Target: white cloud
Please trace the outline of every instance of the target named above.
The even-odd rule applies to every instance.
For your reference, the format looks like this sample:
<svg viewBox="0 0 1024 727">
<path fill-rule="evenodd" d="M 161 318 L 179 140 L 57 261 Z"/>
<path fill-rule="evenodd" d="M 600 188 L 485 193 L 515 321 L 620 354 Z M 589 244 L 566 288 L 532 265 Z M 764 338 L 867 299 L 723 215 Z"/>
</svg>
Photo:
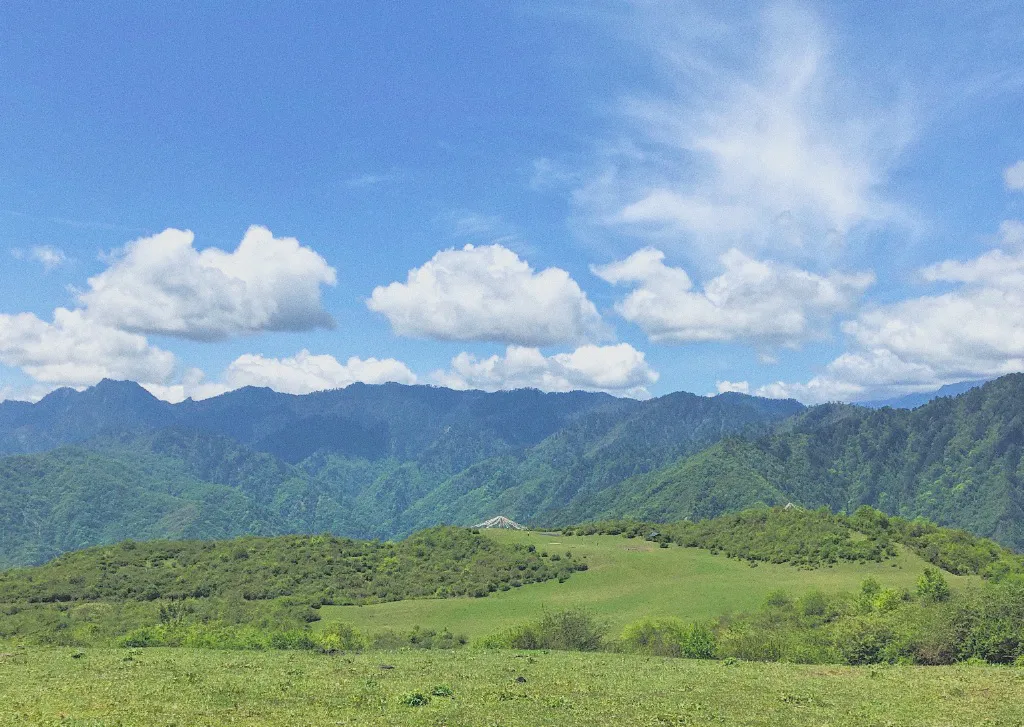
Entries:
<svg viewBox="0 0 1024 727">
<path fill-rule="evenodd" d="M 275 238 L 267 228 L 251 226 L 234 252 L 229 253 L 215 248 L 195 250 L 192 232 L 172 229 L 129 243 L 108 269 L 88 281 L 90 289 L 79 295 L 90 316 L 107 325 L 132 332 L 165 334 L 206 341 L 262 331 L 305 330 L 334 325 L 320 302 L 320 285 L 335 285 L 335 272 L 320 255 L 292 238 Z"/>
<path fill-rule="evenodd" d="M 559 392 L 574 390 L 602 391 L 622 396 L 645 398 L 650 396 L 646 387 L 657 382 L 659 376 L 645 360 L 645 354 L 624 343 L 606 346 L 584 345 L 571 352 L 545 356 L 536 348 L 509 345 L 504 356 L 495 355 L 482 359 L 464 352 L 453 358 L 450 370 L 434 372 L 433 377 L 436 383 L 456 389 L 478 389 L 490 391 L 530 388 Z"/>
<path fill-rule="evenodd" d="M 1004 170 L 1004 180 L 1008 189 L 1015 190 L 1024 190 L 1024 160 L 1020 160 Z"/>
<path fill-rule="evenodd" d="M 351 177 L 345 180 L 344 185 L 350 188 L 358 189 L 375 187 L 398 178 L 398 173 L 380 174 L 370 173 Z"/>
<path fill-rule="evenodd" d="M 999 233 L 999 240 L 1001 245 L 1005 248 L 1024 248 L 1024 221 L 1018 220 L 1005 220 L 1000 224 Z"/>
<path fill-rule="evenodd" d="M 935 389 L 946 383 L 994 377 L 1024 369 L 1024 252 L 1009 253 L 998 248 L 968 261 L 947 260 L 920 270 L 922 280 L 952 287 L 947 292 L 917 297 L 891 304 L 867 308 L 842 326 L 852 345 L 850 350 L 829 363 L 822 373 L 805 384 L 777 382 L 757 392 L 766 395 L 787 395 L 809 402 L 840 399 L 857 400 Z"/>
<path fill-rule="evenodd" d="M 832 316 L 850 307 L 875 279 L 870 273 L 820 275 L 770 261 L 756 260 L 734 249 L 720 256 L 725 272 L 706 283 L 702 291 L 694 292 L 692 281 L 683 269 L 664 265 L 664 252 L 646 247 L 621 261 L 591 268 L 594 274 L 612 284 L 633 283 L 636 288 L 616 305 L 616 311 L 624 318 L 639 325 L 653 341 L 667 343 L 736 340 L 771 346 L 781 345 L 794 346 L 805 340 L 822 337 Z"/>
<path fill-rule="evenodd" d="M 65 263 L 67 260 L 66 254 L 58 248 L 50 246 L 36 246 L 31 249 L 31 254 L 32 258 L 41 263 L 47 272 Z"/>
<path fill-rule="evenodd" d="M 880 94 L 855 87 L 845 62 L 835 58 L 834 47 L 816 16 L 795 5 L 774 5 L 756 20 L 753 39 L 746 17 L 706 18 L 701 21 L 659 18 L 661 26 L 648 32 L 665 72 L 666 86 L 677 90 L 659 97 L 634 98 L 625 103 L 627 142 L 605 149 L 598 173 L 575 196 L 603 223 L 626 226 L 636 232 L 717 252 L 738 245 L 787 246 L 834 241 L 858 225 L 906 222 L 910 214 L 884 196 L 888 173 L 915 132 L 904 105 L 895 102 L 871 103 Z M 642 12 L 651 11 L 651 4 L 641 4 Z"/>
<path fill-rule="evenodd" d="M 0 314 L 0 363 L 21 369 L 39 383 L 67 386 L 86 386 L 94 384 L 104 378 L 125 379 L 154 383 L 166 381 L 174 370 L 174 357 L 171 353 L 150 345 L 144 337 L 99 324 L 88 318 L 82 311 L 57 308 L 52 324 L 30 313 Z"/>
<path fill-rule="evenodd" d="M 213 397 L 229 391 L 233 388 L 222 382 L 212 382 L 206 381 L 204 372 L 196 367 L 185 372 L 178 384 L 141 384 L 153 395 L 158 398 L 171 403 L 180 403 L 189 397 L 197 401 Z"/>
<path fill-rule="evenodd" d="M 550 267 L 537 273 L 514 252 L 500 245 L 479 246 L 467 245 L 460 250 L 451 249 L 439 252 L 421 267 L 410 270 L 405 283 L 396 282 L 375 288 L 367 303 L 369 308 L 386 316 L 398 335 L 454 341 L 494 341 L 530 346 L 552 345 L 597 340 L 607 337 L 606 328 L 593 304 L 565 270 Z"/>
<path fill-rule="evenodd" d="M 732 382 L 727 380 L 723 380 L 721 381 L 716 381 L 716 390 L 718 394 L 729 392 L 733 392 L 745 394 L 749 394 L 750 390 L 749 382 L 745 381 Z"/>
<path fill-rule="evenodd" d="M 268 387 L 286 393 L 303 394 L 321 390 L 343 388 L 357 382 L 372 384 L 391 382 L 415 384 L 417 377 L 405 364 L 394 359 L 384 359 L 351 357 L 343 364 L 330 355 L 314 355 L 303 349 L 295 357 L 281 358 L 269 358 L 256 354 L 246 354 L 238 358 L 229 365 L 225 377 L 228 386 L 233 389 L 248 385 Z"/>
<path fill-rule="evenodd" d="M 159 398 L 175 403 L 191 398 L 197 400 L 205 399 L 247 386 L 267 387 L 282 393 L 306 394 L 318 391 L 343 388 L 358 382 L 372 384 L 391 382 L 415 384 L 418 378 L 405 364 L 394 359 L 384 359 L 351 357 L 343 364 L 331 355 L 315 355 L 304 349 L 292 357 L 276 358 L 255 354 L 244 354 L 229 364 L 221 381 L 207 381 L 202 370 L 190 369 L 179 383 L 170 385 L 146 385 L 147 389 Z"/>
</svg>

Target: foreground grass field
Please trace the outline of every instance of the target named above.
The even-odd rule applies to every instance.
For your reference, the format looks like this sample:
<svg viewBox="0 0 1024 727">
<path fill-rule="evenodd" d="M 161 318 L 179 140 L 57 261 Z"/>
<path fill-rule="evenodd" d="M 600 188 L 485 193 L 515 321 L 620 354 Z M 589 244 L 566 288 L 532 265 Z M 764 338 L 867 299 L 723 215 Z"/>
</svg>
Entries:
<svg viewBox="0 0 1024 727">
<path fill-rule="evenodd" d="M 407 630 L 417 625 L 438 630 L 444 628 L 474 638 L 490 635 L 514 625 L 537 618 L 545 611 L 581 606 L 610 624 L 614 634 L 631 622 L 647 617 L 677 617 L 689 622 L 757 608 L 773 590 L 783 589 L 797 596 L 813 589 L 828 591 L 856 591 L 864 579 L 874 576 L 883 586 L 913 589 L 927 562 L 901 548 L 897 557 L 883 563 L 847 564 L 805 571 L 788 565 L 761 564 L 757 567 L 703 550 L 673 546 L 664 549 L 643 540 L 612 536 L 554 536 L 541 533 L 492 530 L 484 532 L 501 541 L 527 543 L 552 555 L 571 550 L 575 557 L 584 556 L 590 570 L 574 575 L 564 583 L 550 581 L 477 598 L 411 600 L 364 606 L 322 607 L 319 629 L 342 621 L 367 634 L 387 629 Z M 947 576 L 955 589 L 976 578 Z"/>
<path fill-rule="evenodd" d="M 90 727 L 245 725 L 502 725 L 506 727 L 548 725 L 689 725 L 878 727 L 987 725 L 1016 726 L 1024 724 L 1024 669 L 987 666 L 855 668 L 672 660 L 627 655 L 556 652 L 523 653 L 468 650 L 453 652 L 376 652 L 344 657 L 291 652 L 232 652 L 177 649 L 76 651 L 56 648 L 8 652 L 0 656 L 0 725 L 52 725 Z"/>
</svg>

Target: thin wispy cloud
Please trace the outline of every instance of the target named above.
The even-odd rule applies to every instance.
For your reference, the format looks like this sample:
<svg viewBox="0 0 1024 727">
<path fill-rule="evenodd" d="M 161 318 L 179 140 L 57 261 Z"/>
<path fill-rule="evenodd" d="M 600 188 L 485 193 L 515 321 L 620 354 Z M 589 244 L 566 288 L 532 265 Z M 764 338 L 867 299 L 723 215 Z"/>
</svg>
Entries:
<svg viewBox="0 0 1024 727">
<path fill-rule="evenodd" d="M 399 175 L 396 173 L 367 173 L 369 174 L 357 175 L 349 178 L 344 181 L 346 187 L 354 189 L 363 189 L 377 187 L 397 179 Z"/>
<path fill-rule="evenodd" d="M 778 248 L 834 245 L 858 225 L 908 224 L 914 215 L 886 193 L 887 175 L 916 131 L 909 105 L 895 98 L 887 106 L 865 100 L 878 94 L 865 94 L 840 71 L 835 47 L 816 15 L 799 5 L 781 4 L 766 11 L 755 20 L 753 30 L 739 23 L 726 30 L 714 23 L 703 38 L 692 31 L 680 39 L 662 38 L 653 48 L 665 70 L 667 93 L 636 95 L 622 102 L 623 134 L 630 142 L 609 147 L 598 172 L 579 190 L 576 197 L 600 223 L 666 243 L 716 253 L 734 246 Z"/>
<path fill-rule="evenodd" d="M 28 249 L 16 248 L 11 249 L 11 254 L 15 259 L 22 260 L 31 260 L 37 262 L 42 265 L 45 271 L 49 272 L 67 262 L 68 258 L 65 252 L 59 248 L 51 246 L 34 246 Z"/>
</svg>

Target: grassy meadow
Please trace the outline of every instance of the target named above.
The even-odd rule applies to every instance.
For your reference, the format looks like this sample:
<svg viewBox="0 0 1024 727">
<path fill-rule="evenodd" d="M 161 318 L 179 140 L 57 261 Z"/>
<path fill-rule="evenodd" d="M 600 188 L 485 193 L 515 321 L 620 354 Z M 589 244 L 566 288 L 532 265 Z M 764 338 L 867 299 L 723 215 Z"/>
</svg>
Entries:
<svg viewBox="0 0 1024 727">
<path fill-rule="evenodd" d="M 301 652 L 233 652 L 180 649 L 125 650 L 38 648 L 0 654 L 0 724 L 94 727 L 241 725 L 267 727 L 282 725 L 446 725 L 453 726 L 687 725 L 879 727 L 988 725 L 1009 727 L 1024 724 L 1024 670 L 1005 667 L 962 665 L 950 667 L 851 667 L 695 661 L 605 653 L 460 651 L 456 652 L 377 652 L 335 657 Z"/>
<path fill-rule="evenodd" d="M 644 617 L 676 617 L 688 622 L 759 608 L 768 594 L 781 588 L 796 596 L 817 588 L 826 592 L 857 591 L 865 578 L 873 577 L 886 587 L 913 589 L 927 563 L 901 547 L 896 557 L 881 563 L 847 563 L 812 570 L 762 563 L 757 566 L 700 549 L 672 546 L 660 549 L 657 543 L 611 535 L 568 536 L 529 532 L 488 530 L 487 535 L 501 541 L 534 545 L 539 552 L 564 554 L 568 550 L 588 564 L 588 571 L 575 574 L 565 582 L 550 581 L 492 594 L 486 598 L 411 600 L 361 606 L 323 606 L 317 629 L 344 621 L 365 634 L 387 629 L 405 630 L 417 626 L 439 630 L 444 628 L 474 638 L 487 636 L 550 611 L 581 606 L 611 625 L 613 634 Z M 976 578 L 947 575 L 953 589 Z"/>
</svg>

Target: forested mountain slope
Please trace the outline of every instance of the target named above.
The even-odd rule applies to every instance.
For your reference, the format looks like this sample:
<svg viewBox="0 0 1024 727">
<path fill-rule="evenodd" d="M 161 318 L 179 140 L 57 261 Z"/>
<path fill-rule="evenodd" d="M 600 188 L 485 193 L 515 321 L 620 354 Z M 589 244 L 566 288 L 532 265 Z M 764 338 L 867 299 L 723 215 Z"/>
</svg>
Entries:
<svg viewBox="0 0 1024 727">
<path fill-rule="evenodd" d="M 1024 446 L 1024 374 L 1006 376 L 953 398 L 941 398 L 912 411 L 891 409 L 872 410 L 846 405 L 829 405 L 812 408 L 784 423 L 772 434 L 747 440 L 730 438 L 661 469 L 626 480 L 614 488 L 579 501 L 557 515 L 560 520 L 572 522 L 591 517 L 630 516 L 653 520 L 703 517 L 760 503 L 777 504 L 792 502 L 809 507 L 825 506 L 850 513 L 864 503 L 889 513 L 908 517 L 923 516 L 940 524 L 961 527 L 1017 548 L 1024 548 L 1024 466 L 1020 460 Z"/>
<path fill-rule="evenodd" d="M 760 504 L 794 504 L 852 512 L 863 503 L 905 517 L 922 516 L 1024 549 L 1024 375 L 1010 375 L 952 398 L 941 398 L 915 410 L 829 405 L 814 407 L 735 394 L 705 397 L 679 393 L 644 402 L 587 394 L 457 392 L 429 387 L 363 386 L 301 397 L 252 388 L 202 402 L 167 405 L 133 384 L 107 382 L 83 393 L 57 392 L 35 405 L 10 402 L 0 405 L 0 439 L 6 448 L 39 449 L 74 441 L 46 452 L 0 457 L 0 566 L 41 562 L 63 551 L 130 538 L 219 538 L 246 534 L 329 533 L 364 538 L 391 538 L 437 524 L 470 524 L 499 512 L 532 525 L 562 525 L 609 517 L 632 517 L 655 521 L 708 517 Z"/>
<path fill-rule="evenodd" d="M 734 394 L 710 398 L 678 393 L 645 403 L 583 393 L 560 394 L 520 391 L 492 394 L 394 385 L 358 387 L 300 397 L 251 388 L 206 401 L 173 406 L 157 400 L 135 384 L 107 382 L 84 392 L 56 392 L 36 405 L 0 404 L 0 439 L 6 447 L 30 450 L 72 441 L 48 452 L 0 458 L 0 565 L 37 563 L 67 550 L 129 538 L 210 538 L 249 534 L 328 532 L 358 537 L 393 537 L 439 523 L 467 524 L 501 511 L 531 523 L 542 520 L 584 492 L 597 491 L 696 451 L 729 434 L 760 435 L 804 407 L 793 401 L 775 401 Z"/>
</svg>

